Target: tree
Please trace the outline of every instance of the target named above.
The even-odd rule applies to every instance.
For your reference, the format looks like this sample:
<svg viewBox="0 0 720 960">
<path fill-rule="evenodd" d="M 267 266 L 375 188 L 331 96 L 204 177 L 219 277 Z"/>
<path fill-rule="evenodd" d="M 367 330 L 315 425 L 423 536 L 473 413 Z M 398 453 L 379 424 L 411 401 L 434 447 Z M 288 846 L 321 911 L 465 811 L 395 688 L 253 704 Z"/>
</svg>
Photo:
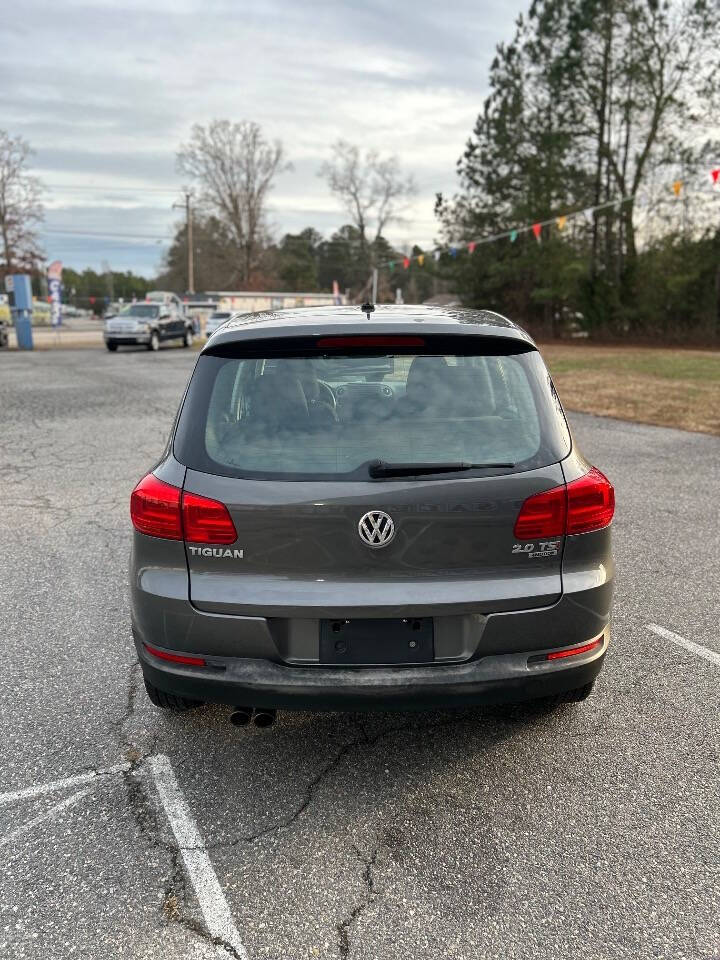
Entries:
<svg viewBox="0 0 720 960">
<path fill-rule="evenodd" d="M 32 152 L 29 144 L 20 137 L 11 137 L 7 132 L 0 130 L 0 235 L 2 239 L 3 264 L 1 268 L 5 274 L 19 270 L 31 272 L 44 257 L 35 230 L 43 218 L 43 210 L 40 200 L 42 189 L 40 180 L 27 171 L 27 161 Z"/>
<path fill-rule="evenodd" d="M 359 147 L 339 139 L 332 148 L 332 159 L 322 165 L 318 175 L 325 179 L 331 192 L 338 200 L 351 219 L 358 232 L 361 262 L 365 271 L 375 263 L 374 246 L 389 224 L 400 219 L 403 208 L 417 191 L 413 178 L 402 174 L 398 158 L 393 156 L 382 159 L 376 150 L 367 150 L 363 156 Z M 373 240 L 368 241 L 368 231 L 374 228 Z"/>
<path fill-rule="evenodd" d="M 312 228 L 307 228 L 297 235 L 286 234 L 280 243 L 277 253 L 277 269 L 280 289 L 287 291 L 310 292 L 318 289 L 318 248 L 322 241 L 321 235 Z"/>
<path fill-rule="evenodd" d="M 258 123 L 246 121 L 235 123 L 225 120 L 213 120 L 205 127 L 198 124 L 193 126 L 189 142 L 181 146 L 176 158 L 178 170 L 192 179 L 199 186 L 199 209 L 207 215 L 214 215 L 223 226 L 227 228 L 238 251 L 238 276 L 241 284 L 251 283 L 253 271 L 259 267 L 262 250 L 267 235 L 266 210 L 267 199 L 275 177 L 291 167 L 284 159 L 284 150 L 280 141 L 267 142 Z"/>
</svg>

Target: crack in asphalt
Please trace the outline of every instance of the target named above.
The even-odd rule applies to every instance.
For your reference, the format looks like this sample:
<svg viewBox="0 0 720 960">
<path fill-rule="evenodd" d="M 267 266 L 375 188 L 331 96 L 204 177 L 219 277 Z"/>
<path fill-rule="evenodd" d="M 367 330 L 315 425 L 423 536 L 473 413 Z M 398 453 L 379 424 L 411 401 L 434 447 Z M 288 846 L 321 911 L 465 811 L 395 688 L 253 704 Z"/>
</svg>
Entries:
<svg viewBox="0 0 720 960">
<path fill-rule="evenodd" d="M 351 949 L 350 933 L 360 916 L 376 898 L 374 871 L 383 842 L 381 839 L 372 850 L 369 857 L 364 857 L 358 847 L 353 844 L 353 851 L 358 859 L 363 864 L 362 879 L 365 886 L 365 893 L 361 900 L 337 926 L 338 944 L 341 957 L 349 957 Z"/>
<path fill-rule="evenodd" d="M 369 737 L 363 726 L 358 722 L 361 731 L 364 736 L 348 741 L 342 745 L 333 758 L 329 761 L 325 765 L 307 785 L 303 798 L 290 815 L 278 823 L 263 828 L 253 833 L 240 836 L 230 840 L 226 840 L 207 844 L 205 849 L 210 850 L 231 848 L 242 843 L 252 843 L 267 836 L 277 833 L 292 826 L 302 816 L 312 803 L 318 790 L 325 779 L 331 775 L 346 755 L 356 747 L 372 747 L 384 738 L 411 729 L 409 723 L 387 729 L 373 737 Z"/>
</svg>

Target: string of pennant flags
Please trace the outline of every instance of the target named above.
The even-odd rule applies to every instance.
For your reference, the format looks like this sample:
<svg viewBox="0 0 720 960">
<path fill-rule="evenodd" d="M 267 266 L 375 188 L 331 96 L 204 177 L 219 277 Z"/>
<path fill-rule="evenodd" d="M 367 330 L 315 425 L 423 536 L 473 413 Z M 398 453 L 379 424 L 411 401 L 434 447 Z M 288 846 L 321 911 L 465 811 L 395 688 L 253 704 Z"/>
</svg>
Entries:
<svg viewBox="0 0 720 960">
<path fill-rule="evenodd" d="M 514 244 L 520 235 L 531 232 L 538 243 L 542 242 L 543 229 L 553 225 L 561 233 L 565 228 L 569 220 L 582 216 L 588 219 L 598 211 L 612 208 L 619 209 L 625 204 L 636 199 L 637 194 L 609 201 L 577 211 L 553 217 L 520 227 L 516 227 L 460 244 L 455 244 L 433 249 L 429 254 L 423 253 L 390 260 L 378 264 L 378 268 L 386 267 L 391 271 L 398 265 L 402 265 L 403 269 L 408 269 L 414 261 L 421 267 L 428 256 L 437 262 L 444 253 L 454 258 L 464 251 L 472 255 L 478 246 L 508 238 Z M 679 197 L 685 187 L 684 180 L 676 180 L 671 184 L 675 197 Z M 714 186 L 720 182 L 720 167 L 710 170 L 710 176 Z"/>
</svg>

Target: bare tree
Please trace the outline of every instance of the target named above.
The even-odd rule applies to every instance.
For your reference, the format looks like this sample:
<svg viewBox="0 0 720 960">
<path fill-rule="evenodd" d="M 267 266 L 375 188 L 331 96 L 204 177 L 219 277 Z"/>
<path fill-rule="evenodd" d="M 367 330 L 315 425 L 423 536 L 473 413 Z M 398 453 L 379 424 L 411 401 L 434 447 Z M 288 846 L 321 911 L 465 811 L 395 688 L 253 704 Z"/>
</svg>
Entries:
<svg viewBox="0 0 720 960">
<path fill-rule="evenodd" d="M 43 210 L 40 200 L 42 189 L 41 181 L 27 171 L 27 161 L 32 152 L 29 144 L 20 137 L 12 137 L 6 132 L 0 129 L 0 230 L 3 258 L 2 270 L 6 273 L 11 273 L 17 269 L 30 270 L 44 257 L 35 230 L 43 218 Z"/>
<path fill-rule="evenodd" d="M 284 150 L 280 141 L 267 142 L 258 123 L 246 121 L 234 123 L 226 120 L 213 120 L 205 127 L 198 124 L 193 126 L 189 142 L 181 146 L 176 158 L 178 170 L 191 178 L 199 188 L 199 204 L 206 214 L 216 216 L 228 229 L 240 252 L 238 279 L 246 285 L 259 262 L 266 233 L 266 203 L 276 175 L 290 168 L 284 157 Z"/>
<path fill-rule="evenodd" d="M 331 192 L 340 202 L 359 231 L 361 253 L 368 262 L 372 262 L 373 248 L 387 225 L 400 219 L 403 209 L 416 192 L 416 186 L 412 176 L 403 176 L 397 156 L 381 159 L 377 151 L 369 150 L 363 156 L 359 147 L 339 139 L 332 147 L 332 160 L 324 162 L 318 174 L 325 179 Z M 368 234 L 374 224 L 374 239 L 368 243 Z"/>
</svg>

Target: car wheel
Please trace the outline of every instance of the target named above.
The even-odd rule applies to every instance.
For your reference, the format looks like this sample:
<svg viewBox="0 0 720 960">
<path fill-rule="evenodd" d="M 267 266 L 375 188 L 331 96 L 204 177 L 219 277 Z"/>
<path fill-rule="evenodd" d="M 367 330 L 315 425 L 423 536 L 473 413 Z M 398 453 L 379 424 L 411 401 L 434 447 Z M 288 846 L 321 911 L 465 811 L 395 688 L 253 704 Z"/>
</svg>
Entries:
<svg viewBox="0 0 720 960">
<path fill-rule="evenodd" d="M 144 678 L 144 683 L 147 694 L 152 703 L 161 709 L 167 710 L 177 713 L 183 713 L 203 705 L 201 701 L 192 700 L 178 695 L 168 693 L 157 688 Z"/>
<path fill-rule="evenodd" d="M 117 349 L 118 345 L 117 343 L 112 341 L 107 341 L 106 346 L 108 351 L 115 352 Z"/>
<path fill-rule="evenodd" d="M 160 343 L 159 338 L 157 331 L 152 331 L 148 345 L 148 350 L 155 352 L 159 350 Z"/>
<path fill-rule="evenodd" d="M 185 332 L 183 339 L 183 347 L 188 348 L 192 346 L 193 340 L 193 335 L 192 330 L 188 328 Z"/>
</svg>

